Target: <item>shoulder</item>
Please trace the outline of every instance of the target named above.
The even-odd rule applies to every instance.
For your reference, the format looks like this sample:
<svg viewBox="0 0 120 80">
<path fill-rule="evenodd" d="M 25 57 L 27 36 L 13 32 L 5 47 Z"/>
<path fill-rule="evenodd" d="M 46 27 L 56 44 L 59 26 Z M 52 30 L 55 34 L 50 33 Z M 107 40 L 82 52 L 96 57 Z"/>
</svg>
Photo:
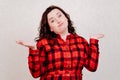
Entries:
<svg viewBox="0 0 120 80">
<path fill-rule="evenodd" d="M 48 39 L 47 38 L 43 38 L 37 41 L 37 45 L 38 47 L 43 46 L 47 44 L 48 44 Z"/>
<path fill-rule="evenodd" d="M 75 36 L 73 38 L 80 42 L 85 42 L 86 44 L 87 40 L 82 36 L 77 34 L 72 34 Z"/>
<path fill-rule="evenodd" d="M 74 37 L 80 39 L 84 39 L 84 40 L 86 39 L 82 36 L 77 34 L 73 34 Z"/>
</svg>

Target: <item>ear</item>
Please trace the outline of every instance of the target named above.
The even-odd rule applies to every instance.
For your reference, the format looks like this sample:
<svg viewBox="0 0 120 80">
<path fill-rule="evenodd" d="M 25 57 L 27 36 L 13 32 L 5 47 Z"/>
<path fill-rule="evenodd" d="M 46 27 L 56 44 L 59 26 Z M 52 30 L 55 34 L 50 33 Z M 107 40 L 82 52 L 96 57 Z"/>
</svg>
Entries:
<svg viewBox="0 0 120 80">
<path fill-rule="evenodd" d="M 53 31 L 52 27 L 49 26 L 50 31 L 53 32 Z"/>
<path fill-rule="evenodd" d="M 53 32 L 53 29 L 50 29 L 51 32 Z"/>
</svg>

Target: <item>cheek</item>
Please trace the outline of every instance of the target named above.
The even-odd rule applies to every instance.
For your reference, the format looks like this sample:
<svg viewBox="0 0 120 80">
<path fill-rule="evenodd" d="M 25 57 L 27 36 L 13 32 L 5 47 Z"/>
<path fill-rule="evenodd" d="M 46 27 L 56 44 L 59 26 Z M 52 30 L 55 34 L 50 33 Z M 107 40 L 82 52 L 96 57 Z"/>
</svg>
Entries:
<svg viewBox="0 0 120 80">
<path fill-rule="evenodd" d="M 53 27 L 56 27 L 57 25 L 58 24 L 54 23 L 50 25 Z"/>
<path fill-rule="evenodd" d="M 53 24 L 49 24 L 49 26 L 51 30 L 55 30 L 57 25 L 55 23 Z"/>
<path fill-rule="evenodd" d="M 64 21 L 68 21 L 67 17 L 63 16 L 62 19 Z"/>
<path fill-rule="evenodd" d="M 63 19 L 63 22 L 66 24 L 68 24 L 68 20 L 65 16 Z"/>
<path fill-rule="evenodd" d="M 66 19 L 65 18 L 64 22 L 67 27 L 68 25 L 68 20 Z"/>
</svg>

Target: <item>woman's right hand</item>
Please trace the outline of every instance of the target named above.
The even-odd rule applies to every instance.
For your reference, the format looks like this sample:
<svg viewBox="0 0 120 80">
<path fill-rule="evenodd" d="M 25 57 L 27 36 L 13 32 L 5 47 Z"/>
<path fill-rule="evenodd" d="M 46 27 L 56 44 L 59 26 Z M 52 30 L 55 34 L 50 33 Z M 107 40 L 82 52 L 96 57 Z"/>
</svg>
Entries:
<svg viewBox="0 0 120 80">
<path fill-rule="evenodd" d="M 25 42 L 21 40 L 16 41 L 17 45 L 18 44 L 32 49 L 36 49 L 36 44 L 32 43 Z"/>
</svg>

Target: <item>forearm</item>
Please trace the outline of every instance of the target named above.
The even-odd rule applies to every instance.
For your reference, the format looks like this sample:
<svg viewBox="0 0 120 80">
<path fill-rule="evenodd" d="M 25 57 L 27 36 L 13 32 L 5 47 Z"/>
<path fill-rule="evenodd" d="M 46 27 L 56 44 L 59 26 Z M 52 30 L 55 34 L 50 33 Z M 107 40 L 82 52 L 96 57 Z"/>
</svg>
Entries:
<svg viewBox="0 0 120 80">
<path fill-rule="evenodd" d="M 38 47 L 38 49 L 34 50 L 30 49 L 29 50 L 28 62 L 30 71 L 33 77 L 36 78 L 41 76 L 45 74 L 47 69 L 46 66 L 46 57 L 45 50 L 44 46 L 43 46 L 39 44 L 37 45 Z M 38 46 L 38 45 L 39 45 L 40 46 Z"/>
<path fill-rule="evenodd" d="M 85 66 L 88 70 L 92 71 L 96 71 L 98 64 L 99 54 L 98 41 L 97 39 L 90 39 L 90 44 L 87 48 L 86 55 L 87 53 L 87 56 L 85 62 Z"/>
<path fill-rule="evenodd" d="M 34 50 L 29 48 L 28 64 L 29 68 L 29 69 L 31 73 L 34 78 L 40 77 L 40 71 L 39 60 L 39 56 L 37 48 L 36 50 Z"/>
</svg>

